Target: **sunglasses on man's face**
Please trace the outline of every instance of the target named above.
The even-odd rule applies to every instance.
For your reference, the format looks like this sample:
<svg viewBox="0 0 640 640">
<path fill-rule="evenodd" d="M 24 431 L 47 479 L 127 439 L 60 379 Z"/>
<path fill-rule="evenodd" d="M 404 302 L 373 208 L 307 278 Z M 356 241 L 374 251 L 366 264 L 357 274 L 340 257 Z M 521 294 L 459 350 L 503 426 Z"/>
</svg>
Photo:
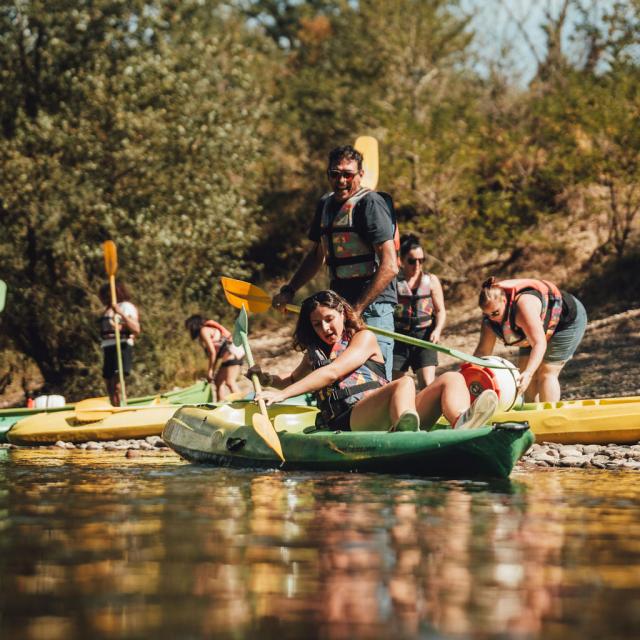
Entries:
<svg viewBox="0 0 640 640">
<path fill-rule="evenodd" d="M 425 258 L 410 258 L 407 260 L 408 264 L 413 265 L 420 263 L 423 263 L 425 260 Z"/>
<path fill-rule="evenodd" d="M 358 174 L 358 172 L 345 171 L 333 170 L 328 170 L 327 174 L 330 179 L 336 181 L 343 177 L 347 181 L 352 181 Z"/>
</svg>

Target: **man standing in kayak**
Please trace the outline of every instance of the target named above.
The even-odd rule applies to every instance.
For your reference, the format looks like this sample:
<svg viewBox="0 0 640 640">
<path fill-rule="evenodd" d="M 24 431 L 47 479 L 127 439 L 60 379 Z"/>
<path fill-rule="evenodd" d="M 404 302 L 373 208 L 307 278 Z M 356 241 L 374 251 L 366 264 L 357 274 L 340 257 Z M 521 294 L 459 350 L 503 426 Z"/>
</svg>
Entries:
<svg viewBox="0 0 640 640">
<path fill-rule="evenodd" d="M 323 264 L 327 265 L 330 275 L 330 287 L 349 302 L 358 316 L 368 325 L 394 331 L 393 313 L 397 300 L 395 277 L 398 272 L 397 256 L 394 238 L 395 226 L 390 206 L 381 195 L 361 186 L 363 174 L 363 157 L 354 147 L 348 145 L 335 148 L 329 154 L 327 174 L 332 191 L 319 199 L 308 235 L 312 244 L 293 276 L 273 299 L 273 306 L 278 309 L 291 302 L 296 292 L 313 278 Z M 393 360 L 393 339 L 382 336 L 376 336 L 384 358 L 387 378 L 391 379 Z"/>
</svg>

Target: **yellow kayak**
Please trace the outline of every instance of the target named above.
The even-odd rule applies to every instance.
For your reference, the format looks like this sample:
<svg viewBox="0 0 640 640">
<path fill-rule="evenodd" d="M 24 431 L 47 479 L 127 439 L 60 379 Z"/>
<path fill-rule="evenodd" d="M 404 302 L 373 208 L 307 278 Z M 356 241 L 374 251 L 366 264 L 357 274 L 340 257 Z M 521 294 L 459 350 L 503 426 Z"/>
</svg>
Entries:
<svg viewBox="0 0 640 640">
<path fill-rule="evenodd" d="M 640 396 L 562 401 L 553 403 L 527 403 L 519 409 L 496 413 L 490 423 L 520 421 L 527 421 L 538 442 L 554 442 L 564 444 L 634 444 L 640 442 Z"/>
<path fill-rule="evenodd" d="M 63 411 L 34 415 L 23 419 L 8 432 L 7 437 L 10 443 L 21 445 L 35 445 L 52 444 L 60 440 L 73 443 L 147 437 L 153 435 L 160 435 L 165 424 L 173 415 L 180 405 L 150 405 L 152 406 L 114 408 L 108 416 L 104 418 L 104 411 L 96 412 L 100 419 L 88 422 L 85 416 L 79 421 L 75 410 Z"/>
</svg>

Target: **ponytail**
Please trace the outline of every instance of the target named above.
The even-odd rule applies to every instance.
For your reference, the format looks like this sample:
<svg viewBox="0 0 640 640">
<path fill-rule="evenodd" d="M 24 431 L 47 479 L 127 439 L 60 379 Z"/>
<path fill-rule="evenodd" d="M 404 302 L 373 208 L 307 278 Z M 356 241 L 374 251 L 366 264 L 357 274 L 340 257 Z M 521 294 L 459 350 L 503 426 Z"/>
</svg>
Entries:
<svg viewBox="0 0 640 640">
<path fill-rule="evenodd" d="M 498 281 L 495 276 L 491 276 L 483 282 L 479 296 L 478 304 L 482 309 L 490 302 L 500 298 L 503 294 L 502 290 L 498 285 Z"/>
</svg>

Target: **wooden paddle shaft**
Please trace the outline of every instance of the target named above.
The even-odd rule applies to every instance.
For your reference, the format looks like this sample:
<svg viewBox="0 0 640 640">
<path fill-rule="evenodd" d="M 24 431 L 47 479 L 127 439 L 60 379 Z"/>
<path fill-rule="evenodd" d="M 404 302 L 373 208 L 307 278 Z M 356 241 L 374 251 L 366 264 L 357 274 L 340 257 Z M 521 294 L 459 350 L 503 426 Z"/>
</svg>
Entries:
<svg viewBox="0 0 640 640">
<path fill-rule="evenodd" d="M 249 344 L 247 335 L 243 330 L 240 333 L 245 353 L 249 367 L 253 367 L 255 363 L 252 354 Z M 261 384 L 257 375 L 253 373 L 251 377 L 255 392 L 257 395 L 261 394 L 262 390 Z M 258 405 L 262 415 L 269 419 L 267 408 L 264 400 L 259 398 Z"/>
<path fill-rule="evenodd" d="M 120 336 L 119 324 L 116 317 L 116 313 L 114 308 L 114 326 L 118 372 L 120 387 L 120 406 L 126 406 L 126 391 L 124 377 Z M 115 280 L 115 274 L 111 274 L 109 278 L 112 306 L 115 307 L 117 303 Z"/>
</svg>

